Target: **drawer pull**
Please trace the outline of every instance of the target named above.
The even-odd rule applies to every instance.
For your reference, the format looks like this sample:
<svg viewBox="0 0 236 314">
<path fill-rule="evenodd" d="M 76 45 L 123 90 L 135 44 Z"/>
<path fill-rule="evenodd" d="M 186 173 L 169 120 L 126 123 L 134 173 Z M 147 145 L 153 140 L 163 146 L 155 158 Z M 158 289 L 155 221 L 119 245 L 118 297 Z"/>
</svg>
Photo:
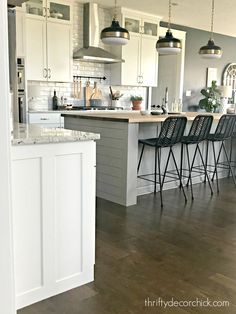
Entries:
<svg viewBox="0 0 236 314">
<path fill-rule="evenodd" d="M 43 121 L 48 120 L 49 120 L 49 118 L 40 118 L 40 120 L 45 120 Z"/>
</svg>

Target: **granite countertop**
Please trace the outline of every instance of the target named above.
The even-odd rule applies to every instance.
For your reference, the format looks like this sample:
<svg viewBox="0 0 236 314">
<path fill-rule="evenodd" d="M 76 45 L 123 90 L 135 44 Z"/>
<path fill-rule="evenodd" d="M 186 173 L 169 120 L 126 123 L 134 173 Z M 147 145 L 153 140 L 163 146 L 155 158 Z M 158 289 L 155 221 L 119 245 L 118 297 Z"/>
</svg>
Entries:
<svg viewBox="0 0 236 314">
<path fill-rule="evenodd" d="M 21 145 L 42 144 L 59 143 L 74 142 L 85 141 L 96 140 L 100 139 L 100 134 L 85 132 L 65 129 L 59 128 L 50 128 L 40 127 L 33 124 L 14 124 L 14 131 L 12 135 L 12 145 Z"/>
<path fill-rule="evenodd" d="M 99 120 L 119 122 L 136 123 L 142 123 L 163 122 L 167 117 L 175 115 L 174 114 L 162 115 L 164 114 L 158 115 L 154 115 L 150 114 L 146 115 L 142 115 L 139 111 L 135 112 L 134 111 L 126 112 L 122 112 L 118 111 L 114 112 L 100 112 L 96 111 L 94 112 L 85 113 L 81 114 L 80 112 L 70 112 L 64 113 L 63 112 L 62 117 L 69 118 L 94 119 Z M 201 112 L 184 112 L 180 114 L 186 116 L 189 121 L 191 121 L 199 114 L 205 114 Z M 214 120 L 219 120 L 222 114 L 217 113 L 213 113 Z M 205 113 L 208 114 L 210 113 Z"/>
</svg>

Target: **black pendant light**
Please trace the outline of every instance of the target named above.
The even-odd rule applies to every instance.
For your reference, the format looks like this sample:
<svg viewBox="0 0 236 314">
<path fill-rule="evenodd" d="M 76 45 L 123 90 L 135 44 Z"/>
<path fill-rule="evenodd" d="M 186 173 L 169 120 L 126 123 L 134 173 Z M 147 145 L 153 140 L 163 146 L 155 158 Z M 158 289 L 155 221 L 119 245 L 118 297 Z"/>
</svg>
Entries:
<svg viewBox="0 0 236 314">
<path fill-rule="evenodd" d="M 222 51 L 221 47 L 215 45 L 213 38 L 213 34 L 214 18 L 214 10 L 215 4 L 214 0 L 212 0 L 212 7 L 211 26 L 211 35 L 207 45 L 203 46 L 200 48 L 199 53 L 203 58 L 216 59 L 222 58 L 221 57 L 223 52 Z"/>
<path fill-rule="evenodd" d="M 128 42 L 130 38 L 130 37 L 129 33 L 127 29 L 123 28 L 119 25 L 119 21 L 117 19 L 117 0 L 115 0 L 115 9 L 113 18 L 111 26 L 103 29 L 101 33 L 101 39 L 104 44 L 113 45 L 126 45 Z"/>
<path fill-rule="evenodd" d="M 157 51 L 162 55 L 170 55 L 179 54 L 181 51 L 182 47 L 181 42 L 180 40 L 173 37 L 170 27 L 171 23 L 171 11 L 172 5 L 171 0 L 169 0 L 169 12 L 168 29 L 164 38 L 161 38 L 157 41 L 156 46 Z"/>
</svg>

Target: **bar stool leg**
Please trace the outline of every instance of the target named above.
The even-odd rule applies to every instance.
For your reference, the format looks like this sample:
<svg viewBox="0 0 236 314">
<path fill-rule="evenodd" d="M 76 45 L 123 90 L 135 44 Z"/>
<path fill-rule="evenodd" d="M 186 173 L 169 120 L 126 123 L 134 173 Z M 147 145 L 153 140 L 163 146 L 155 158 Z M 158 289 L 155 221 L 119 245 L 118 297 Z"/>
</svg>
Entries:
<svg viewBox="0 0 236 314">
<path fill-rule="evenodd" d="M 219 193 L 219 188 L 218 177 L 217 164 L 216 155 L 214 142 L 212 142 L 213 152 L 214 160 L 215 168 L 214 172 L 216 175 L 217 189 L 217 193 Z"/>
<path fill-rule="evenodd" d="M 154 175 L 154 194 L 156 194 L 156 186 L 157 170 L 157 162 L 158 164 L 158 169 L 159 167 L 159 151 L 157 147 L 155 147 L 155 168 L 154 172 L 155 170 Z M 157 152 L 158 154 L 158 161 L 157 158 Z"/>
<path fill-rule="evenodd" d="M 209 177 L 208 172 L 207 174 L 207 169 L 205 164 L 204 161 L 201 151 L 198 144 L 197 145 L 197 149 L 199 153 L 202 163 L 203 167 L 204 167 L 204 171 L 207 178 L 207 182 L 208 181 L 211 192 L 211 195 L 213 195 L 213 192 Z"/>
<path fill-rule="evenodd" d="M 137 174 L 139 171 L 141 162 L 143 155 L 145 144 L 143 144 L 143 145 L 140 156 L 137 169 Z"/>
<path fill-rule="evenodd" d="M 163 209 L 163 200 L 162 191 L 162 187 L 161 172 L 161 161 L 160 150 L 159 148 L 157 152 L 158 154 L 158 166 L 159 180 L 160 192 L 161 206 Z M 157 148 L 156 149 L 157 151 Z"/>
<path fill-rule="evenodd" d="M 208 160 L 209 146 L 209 141 L 207 141 L 206 144 L 206 156 L 205 161 L 206 169 L 208 164 Z M 204 177 L 204 183 L 206 183 L 206 174 Z"/>
<path fill-rule="evenodd" d="M 190 161 L 189 152 L 188 145 L 186 145 L 187 156 L 188 166 L 189 174 L 190 182 L 191 192 L 192 200 L 194 200 L 193 191 L 192 184 L 192 180 L 190 166 Z"/>
<path fill-rule="evenodd" d="M 236 182 L 232 167 L 231 168 L 231 163 L 230 163 L 228 155 L 224 144 L 223 142 L 223 147 L 227 161 L 230 171 L 232 175 L 233 180 L 236 187 Z"/>
<path fill-rule="evenodd" d="M 195 149 L 194 155 L 190 169 L 189 174 L 188 180 L 186 186 L 188 187 L 190 180 L 191 173 L 193 168 L 196 157 L 197 151 L 197 146 Z"/>
<path fill-rule="evenodd" d="M 215 167 L 211 181 L 213 181 L 216 173 L 216 169 L 219 162 L 220 157 L 223 146 L 223 142 L 222 141 L 221 145 L 218 155 L 215 165 Z"/>
<path fill-rule="evenodd" d="M 183 160 L 184 146 L 185 145 L 181 144 L 181 152 L 180 167 L 180 173 L 181 183 L 179 187 L 181 190 L 182 179 L 183 165 Z"/>
<path fill-rule="evenodd" d="M 170 150 L 170 154 L 171 152 L 172 156 L 175 166 L 176 170 L 180 183 L 180 185 L 182 189 L 185 200 L 185 204 L 187 202 L 187 198 L 185 192 L 181 179 L 177 164 L 172 148 L 171 146 Z"/>
<path fill-rule="evenodd" d="M 232 159 L 232 148 L 233 142 L 233 138 L 231 135 L 230 142 L 230 152 L 229 159 L 231 165 Z M 228 171 L 228 178 L 230 175 L 230 168 Z"/>
</svg>

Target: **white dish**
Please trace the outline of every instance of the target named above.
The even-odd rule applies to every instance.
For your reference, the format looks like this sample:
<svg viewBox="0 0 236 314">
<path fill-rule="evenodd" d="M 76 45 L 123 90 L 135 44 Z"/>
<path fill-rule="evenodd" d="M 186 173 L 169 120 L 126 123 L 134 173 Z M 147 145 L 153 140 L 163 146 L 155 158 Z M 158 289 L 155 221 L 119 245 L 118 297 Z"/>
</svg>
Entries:
<svg viewBox="0 0 236 314">
<path fill-rule="evenodd" d="M 151 113 L 147 110 L 142 110 L 140 111 L 141 115 L 149 115 Z"/>
<path fill-rule="evenodd" d="M 53 18 L 63 18 L 63 14 L 58 12 L 53 12 L 55 13 L 51 13 L 50 16 Z"/>
</svg>

